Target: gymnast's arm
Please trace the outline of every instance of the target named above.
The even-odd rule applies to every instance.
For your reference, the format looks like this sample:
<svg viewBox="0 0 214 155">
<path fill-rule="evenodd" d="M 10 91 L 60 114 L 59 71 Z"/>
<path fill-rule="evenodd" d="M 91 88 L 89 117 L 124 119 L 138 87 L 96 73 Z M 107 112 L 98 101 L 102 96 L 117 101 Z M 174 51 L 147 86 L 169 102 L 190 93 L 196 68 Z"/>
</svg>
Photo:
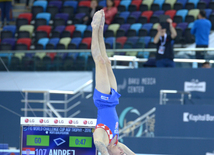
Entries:
<svg viewBox="0 0 214 155">
<path fill-rule="evenodd" d="M 106 138 L 103 136 L 106 136 L 106 134 L 104 130 L 99 128 L 97 129 L 96 129 L 93 135 L 94 139 L 94 143 L 97 149 L 101 154 L 102 155 L 109 155 L 107 148 L 108 144 L 108 142 L 106 142 Z"/>
<path fill-rule="evenodd" d="M 124 152 L 128 155 L 135 155 L 135 153 L 130 150 L 127 146 L 119 142 L 118 143 L 117 145 L 121 148 L 122 148 Z"/>
</svg>

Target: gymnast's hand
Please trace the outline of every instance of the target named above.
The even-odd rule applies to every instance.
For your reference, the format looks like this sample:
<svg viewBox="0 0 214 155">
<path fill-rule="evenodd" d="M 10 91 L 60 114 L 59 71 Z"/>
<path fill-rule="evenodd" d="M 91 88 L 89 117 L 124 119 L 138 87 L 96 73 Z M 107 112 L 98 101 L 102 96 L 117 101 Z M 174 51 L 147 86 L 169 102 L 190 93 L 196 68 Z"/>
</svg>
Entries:
<svg viewBox="0 0 214 155">
<path fill-rule="evenodd" d="M 110 144 L 109 144 L 107 148 L 108 150 L 109 155 L 126 155 L 123 150 L 122 148 L 117 145 L 115 145 L 115 144 L 117 140 L 117 135 L 115 135 L 115 136 L 112 140 Z"/>
</svg>

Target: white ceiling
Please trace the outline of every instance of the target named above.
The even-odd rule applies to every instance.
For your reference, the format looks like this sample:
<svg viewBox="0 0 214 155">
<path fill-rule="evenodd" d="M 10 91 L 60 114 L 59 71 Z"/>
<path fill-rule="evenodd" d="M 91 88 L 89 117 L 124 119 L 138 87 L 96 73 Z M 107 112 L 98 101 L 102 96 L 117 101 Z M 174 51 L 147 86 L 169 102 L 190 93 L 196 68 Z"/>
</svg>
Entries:
<svg viewBox="0 0 214 155">
<path fill-rule="evenodd" d="M 56 90 L 69 91 L 73 91 L 84 84 L 85 83 L 92 79 L 92 72 L 0 72 L 0 91 L 12 91 L 33 90 Z M 90 86 L 85 89 L 85 91 L 87 91 L 91 92 L 92 88 L 91 84 Z"/>
</svg>

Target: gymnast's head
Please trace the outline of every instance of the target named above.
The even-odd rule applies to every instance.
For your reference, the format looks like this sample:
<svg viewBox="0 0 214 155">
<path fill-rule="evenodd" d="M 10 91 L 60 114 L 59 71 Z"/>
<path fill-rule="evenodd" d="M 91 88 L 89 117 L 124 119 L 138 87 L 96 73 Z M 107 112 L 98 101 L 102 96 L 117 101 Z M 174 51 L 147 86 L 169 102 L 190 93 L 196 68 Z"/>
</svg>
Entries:
<svg viewBox="0 0 214 155">
<path fill-rule="evenodd" d="M 123 150 L 124 149 L 120 148 L 117 144 L 116 146 L 115 144 L 117 140 L 117 134 L 114 138 L 114 140 L 113 138 L 110 144 L 109 144 L 107 148 L 108 150 L 109 155 L 126 155 Z"/>
</svg>

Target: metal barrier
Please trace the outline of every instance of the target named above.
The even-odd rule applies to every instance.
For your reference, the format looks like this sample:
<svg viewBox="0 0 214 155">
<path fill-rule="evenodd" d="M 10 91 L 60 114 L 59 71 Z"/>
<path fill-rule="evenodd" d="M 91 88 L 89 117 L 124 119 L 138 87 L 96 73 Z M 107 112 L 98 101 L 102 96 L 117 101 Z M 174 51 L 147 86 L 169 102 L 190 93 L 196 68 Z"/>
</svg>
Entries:
<svg viewBox="0 0 214 155">
<path fill-rule="evenodd" d="M 188 92 L 173 90 L 160 90 L 160 105 L 164 105 L 167 103 L 165 102 L 172 101 L 180 101 L 182 106 L 184 103 L 184 95 L 186 94 L 188 95 L 188 99 L 191 99 L 191 94 L 192 93 Z M 181 98 L 179 99 L 171 99 L 167 98 L 167 94 L 181 94 Z"/>
<path fill-rule="evenodd" d="M 43 52 L 48 53 L 54 53 L 52 52 L 57 53 L 80 53 L 91 52 L 91 50 L 87 49 L 89 50 L 83 49 L 84 50 L 78 49 L 76 50 L 23 50 L 19 51 L 21 50 L 11 51 L 1 51 L 1 53 L 45 53 Z M 134 52 L 156 52 L 157 49 L 155 48 L 143 48 L 135 49 L 131 48 L 133 49 L 106 49 L 107 53 L 110 52 L 131 52 L 129 51 Z M 191 52 L 189 51 L 193 52 L 208 51 L 214 54 L 214 48 L 173 48 L 174 52 L 181 52 L 179 51 L 186 52 Z"/>
<path fill-rule="evenodd" d="M 72 102 L 75 99 L 81 95 L 84 96 L 84 91 L 82 90 L 92 84 L 93 80 L 90 80 L 75 90 L 73 91 L 67 91 L 49 90 L 46 91 L 42 90 L 23 90 L 22 92 L 26 93 L 25 94 L 24 100 L 22 100 L 20 101 L 25 103 L 25 108 L 20 109 L 23 111 L 24 111 L 24 116 L 27 117 L 28 115 L 28 111 L 36 112 L 43 112 L 43 117 L 47 117 L 47 115 L 51 117 L 53 117 L 53 114 L 58 117 L 62 117 L 59 112 L 60 112 L 64 113 L 64 117 L 73 117 L 80 113 L 80 110 L 76 111 L 76 112 L 69 116 L 67 116 L 68 111 L 69 111 L 80 104 L 81 102 L 79 101 L 75 103 L 68 107 L 68 103 Z M 29 93 L 42 93 L 43 95 L 43 100 L 39 100 L 31 99 L 28 98 Z M 63 94 L 64 96 L 64 100 L 51 100 L 50 98 L 50 94 Z M 43 109 L 41 108 L 31 108 L 28 104 L 31 103 L 42 103 L 43 105 Z M 51 104 L 64 104 L 64 109 L 57 109 Z M 72 97 L 68 98 L 68 95 L 73 95 Z M 29 106 L 30 108 L 27 107 Z"/>
<path fill-rule="evenodd" d="M 2 54 L 21 53 L 89 53 L 92 51 L 90 50 L 84 50 L 78 49 L 80 50 L 35 50 L 17 51 L 1 51 L 0 58 Z M 126 67 L 128 66 L 122 66 L 122 68 L 137 68 L 134 66 L 135 62 L 145 62 L 149 59 L 143 58 L 137 58 L 134 56 L 127 56 L 115 55 L 109 59 L 114 61 L 114 68 L 119 67 L 115 65 L 117 61 L 125 61 L 132 62 L 132 66 Z M 107 53 L 110 53 L 117 54 L 117 52 L 156 52 L 156 49 L 154 48 L 150 49 L 145 48 L 141 49 L 106 49 Z M 214 55 L 214 48 L 174 48 L 174 51 L 177 52 L 191 52 L 194 54 L 195 52 L 206 51 L 207 51 L 213 55 Z M 214 60 L 196 59 L 188 59 L 180 58 L 176 58 L 175 57 L 174 62 L 189 63 L 203 63 L 207 61 L 212 64 L 214 63 Z"/>
<path fill-rule="evenodd" d="M 113 68 L 137 68 L 135 64 L 139 62 L 145 62 L 149 59 L 145 58 L 137 58 L 134 56 L 129 56 L 113 55 L 115 56 L 108 58 L 113 61 Z M 207 62 L 212 63 L 210 64 L 214 63 L 214 60 L 207 60 L 209 61 L 202 59 L 180 59 L 176 58 L 175 57 L 174 62 L 190 63 L 194 63 L 194 62 L 198 63 L 202 63 Z M 117 61 L 121 61 L 132 62 L 132 65 L 130 66 L 120 66 L 120 67 L 116 65 L 117 63 Z"/>
</svg>

